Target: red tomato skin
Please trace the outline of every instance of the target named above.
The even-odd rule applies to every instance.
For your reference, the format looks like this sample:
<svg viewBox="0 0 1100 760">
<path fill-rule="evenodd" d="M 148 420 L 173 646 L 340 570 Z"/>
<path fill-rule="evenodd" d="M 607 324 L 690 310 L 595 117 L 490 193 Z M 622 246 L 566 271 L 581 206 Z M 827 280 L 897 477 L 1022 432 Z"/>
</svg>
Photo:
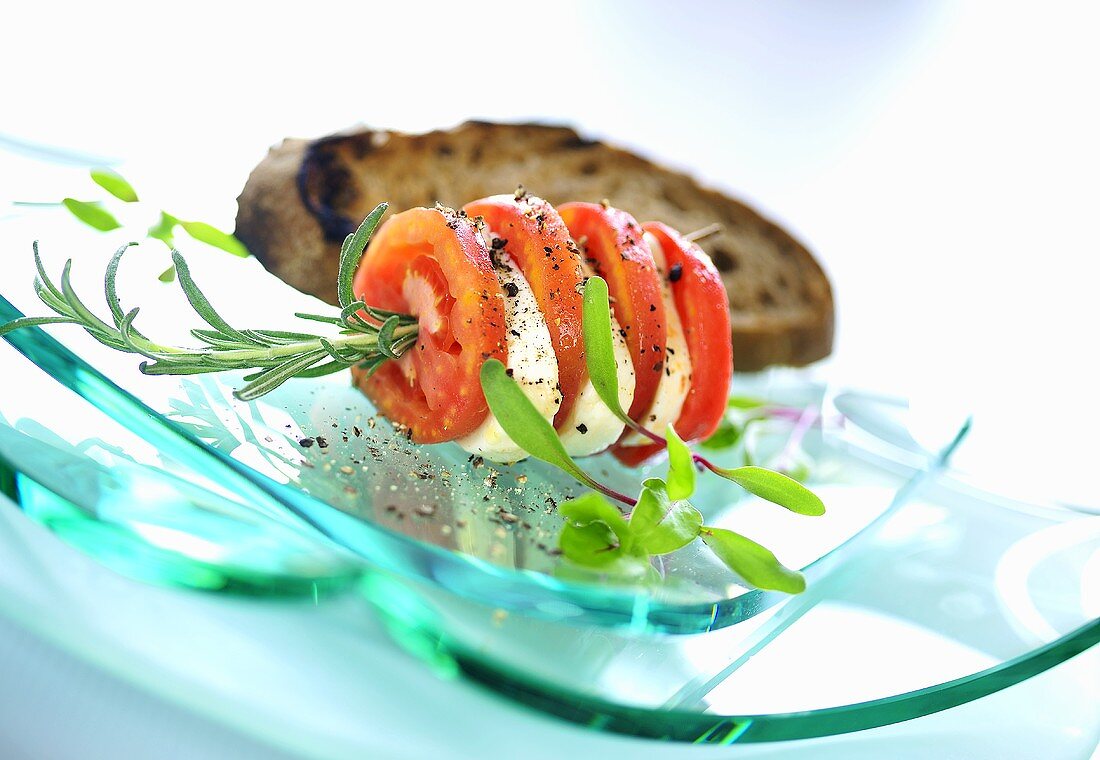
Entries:
<svg viewBox="0 0 1100 760">
<path fill-rule="evenodd" d="M 555 419 L 559 421 L 566 418 L 587 378 L 584 351 L 582 319 L 584 277 L 581 268 L 579 251 L 562 219 L 552 205 L 540 198 L 526 193 L 518 197 L 512 194 L 493 196 L 468 203 L 464 208 L 469 217 L 481 217 L 492 231 L 506 242 L 504 247 L 523 273 L 546 320 L 558 363 L 559 383 L 562 402 Z"/>
<path fill-rule="evenodd" d="M 558 209 L 575 241 L 584 240 L 582 255 L 598 275 L 607 281 L 615 316 L 625 334 L 636 376 L 635 395 L 627 414 L 636 421 L 650 409 L 663 373 L 667 334 L 667 326 L 659 276 L 654 259 L 643 238 L 643 229 L 628 212 L 601 204 L 573 202 L 559 205 Z"/>
<path fill-rule="evenodd" d="M 436 443 L 454 440 L 475 430 L 487 417 L 488 409 L 478 378 L 482 364 L 491 357 L 507 362 L 504 293 L 495 274 L 486 241 L 471 220 L 448 210 L 416 208 L 391 216 L 376 233 L 359 266 L 353 284 L 355 295 L 371 306 L 418 315 L 420 332 L 416 343 L 397 361 L 387 361 L 369 378 L 364 371 L 353 367 L 354 382 L 390 421 L 407 426 L 415 443 Z M 419 301 L 416 305 L 409 303 L 410 294 Z M 417 285 L 407 287 L 410 277 Z"/>
<path fill-rule="evenodd" d="M 674 427 L 681 438 L 688 442 L 704 439 L 716 430 L 725 414 L 733 368 L 733 359 L 728 296 L 717 269 L 707 254 L 697 245 L 687 240 L 675 230 L 661 222 L 646 222 L 641 227 L 656 238 L 662 246 L 670 272 L 679 265 L 679 277 L 670 283 L 684 332 L 692 367 L 692 381 L 680 415 Z M 654 444 L 635 447 L 615 447 L 616 458 L 633 467 L 664 449 L 662 445 Z"/>
</svg>

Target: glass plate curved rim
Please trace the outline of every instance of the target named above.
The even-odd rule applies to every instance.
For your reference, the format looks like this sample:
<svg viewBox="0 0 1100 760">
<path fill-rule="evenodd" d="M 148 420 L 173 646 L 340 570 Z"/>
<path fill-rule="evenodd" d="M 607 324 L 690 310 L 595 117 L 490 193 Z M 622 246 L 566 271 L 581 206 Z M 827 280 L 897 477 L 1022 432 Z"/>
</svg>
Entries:
<svg viewBox="0 0 1100 760">
<path fill-rule="evenodd" d="M 511 669 L 487 663 L 485 659 L 441 641 L 466 676 L 516 700 L 575 723 L 629 736 L 704 744 L 758 743 L 818 738 L 881 727 L 922 717 L 966 704 L 1028 680 L 1100 644 L 1100 618 L 1087 623 L 1046 644 L 996 665 L 927 687 L 870 700 L 803 711 L 740 715 L 623 705 L 516 674 Z"/>
<path fill-rule="evenodd" d="M 157 447 L 163 446 L 183 462 L 222 473 L 246 496 L 272 502 L 335 544 L 350 551 L 369 564 L 403 575 L 426 580 L 464 598 L 536 617 L 559 619 L 562 601 L 581 611 L 576 622 L 676 633 L 694 633 L 721 628 L 745 620 L 790 598 L 783 594 L 753 588 L 717 601 L 679 603 L 653 599 L 648 592 L 635 588 L 572 583 L 536 571 L 501 567 L 468 555 L 423 542 L 380 525 L 348 515 L 325 502 L 288 485 L 281 484 L 211 446 L 120 387 L 37 326 L 4 336 L 17 350 L 59 382 Z M 860 531 L 802 569 L 810 583 L 826 574 L 838 561 L 838 555 L 872 525 L 891 513 L 893 504 Z M 24 315 L 6 299 L 0 295 L 0 322 Z M 895 496 L 895 503 L 931 470 L 918 472 Z M 469 583 L 471 573 L 477 575 L 477 583 Z"/>
<path fill-rule="evenodd" d="M 698 620 L 702 611 L 713 617 L 711 629 L 739 622 L 732 607 L 751 615 L 788 598 L 752 590 L 714 604 L 676 606 L 667 617 L 655 617 L 646 594 L 628 590 L 576 587 L 536 572 L 503 568 L 395 533 L 377 524 L 361 521 L 295 489 L 270 480 L 194 437 L 119 387 L 41 330 L 11 337 L 16 348 L 67 387 L 112 416 L 119 418 L 153 443 L 163 442 L 194 461 L 227 473 L 248 492 L 267 496 L 329 537 L 346 526 L 353 526 L 361 542 L 355 550 L 366 561 L 408 576 L 411 572 L 467 599 L 470 584 L 453 585 L 449 569 L 469 570 L 505 585 L 519 577 L 533 585 L 507 600 L 534 617 L 543 613 L 527 593 L 536 588 L 557 602 L 571 592 L 582 593 L 589 606 L 598 595 L 609 624 L 641 623 L 647 630 L 700 631 L 689 622 Z M 986 669 L 922 689 L 848 705 L 797 712 L 748 715 L 731 715 L 645 708 L 613 703 L 514 675 L 442 640 L 466 675 L 512 697 L 570 721 L 628 735 L 704 743 L 763 742 L 832 735 L 881 726 L 926 715 L 972 701 L 1032 677 L 1084 651 L 1100 641 L 1100 621 L 1093 621 L 1025 654 Z M 806 568 L 812 576 L 824 573 L 840 548 L 847 547 L 858 534 Z M 0 297 L 0 318 L 14 315 L 14 309 Z M 732 617 L 720 618 L 716 614 L 722 605 L 730 605 Z M 487 594 L 496 604 L 505 601 L 490 588 Z M 920 484 L 926 470 L 908 483 L 910 488 Z M 378 551 L 397 547 L 400 557 Z"/>
</svg>

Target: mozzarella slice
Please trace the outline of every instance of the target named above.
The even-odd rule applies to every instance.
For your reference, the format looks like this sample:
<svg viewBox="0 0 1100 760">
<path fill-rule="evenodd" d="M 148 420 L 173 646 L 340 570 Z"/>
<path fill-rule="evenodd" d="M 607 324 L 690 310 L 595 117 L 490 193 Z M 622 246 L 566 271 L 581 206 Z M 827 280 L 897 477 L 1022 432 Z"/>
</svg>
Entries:
<svg viewBox="0 0 1100 760">
<path fill-rule="evenodd" d="M 642 426 L 662 436 L 669 423 L 675 423 L 679 417 L 690 388 L 692 376 L 692 368 L 685 337 L 668 278 L 667 260 L 660 242 L 647 231 L 643 237 L 652 253 L 661 277 L 662 287 L 662 299 L 665 309 L 667 328 L 667 343 L 664 374 L 660 381 L 654 400 L 649 410 L 638 420 Z M 622 442 L 623 447 L 651 444 L 650 440 L 632 431 Z"/>
<path fill-rule="evenodd" d="M 612 445 L 621 435 L 625 426 L 608 408 L 599 397 L 590 380 L 586 380 L 574 405 L 567 417 L 558 428 L 558 434 L 567 452 L 572 456 L 586 456 L 600 452 Z M 634 396 L 636 379 L 629 350 L 617 319 L 611 314 L 611 324 L 614 341 L 613 346 L 619 383 L 619 403 L 624 410 L 629 408 Z M 582 264 L 587 277 L 593 273 L 587 264 Z"/>
<path fill-rule="evenodd" d="M 511 257 L 502 250 L 493 252 L 497 262 L 496 273 L 505 293 L 505 312 L 507 343 L 507 368 L 541 415 L 552 424 L 561 402 L 561 397 L 558 387 L 558 365 L 549 330 L 529 284 Z M 467 451 L 495 462 L 510 463 L 522 460 L 528 456 L 505 432 L 491 411 L 482 424 L 471 433 L 457 440 L 458 444 Z"/>
</svg>

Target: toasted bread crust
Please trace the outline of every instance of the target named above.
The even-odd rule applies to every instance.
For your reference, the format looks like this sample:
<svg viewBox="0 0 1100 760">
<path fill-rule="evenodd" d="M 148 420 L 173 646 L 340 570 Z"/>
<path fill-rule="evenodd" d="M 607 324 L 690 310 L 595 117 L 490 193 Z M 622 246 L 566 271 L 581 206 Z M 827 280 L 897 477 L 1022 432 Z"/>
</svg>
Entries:
<svg viewBox="0 0 1100 760">
<path fill-rule="evenodd" d="M 740 202 L 698 184 L 691 177 L 660 166 L 630 152 L 584 138 L 565 126 L 468 122 L 454 129 L 413 135 L 365 128 L 312 141 L 289 139 L 273 149 L 253 171 L 239 198 L 236 233 L 269 270 L 296 288 L 334 303 L 339 243 L 376 204 L 385 200 L 396 210 L 438 202 L 457 207 L 472 199 L 508 191 L 520 184 L 554 204 L 572 200 L 597 201 L 606 198 L 643 221 L 660 220 L 686 233 L 717 222 L 722 230 L 699 242 L 718 267 L 730 296 L 734 358 L 738 371 L 754 371 L 773 365 L 804 365 L 831 353 L 835 320 L 832 292 L 824 272 L 809 251 L 785 231 Z"/>
</svg>

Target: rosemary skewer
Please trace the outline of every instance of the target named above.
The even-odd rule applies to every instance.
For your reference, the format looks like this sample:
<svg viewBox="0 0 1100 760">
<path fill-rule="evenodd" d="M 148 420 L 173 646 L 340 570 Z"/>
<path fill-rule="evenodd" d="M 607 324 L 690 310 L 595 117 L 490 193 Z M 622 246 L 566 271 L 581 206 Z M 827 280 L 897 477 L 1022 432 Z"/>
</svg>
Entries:
<svg viewBox="0 0 1100 760">
<path fill-rule="evenodd" d="M 65 264 L 58 287 L 46 273 L 35 242 L 34 253 L 37 275 L 34 285 L 37 296 L 56 316 L 21 318 L 0 326 L 0 336 L 17 329 L 44 324 L 76 323 L 100 343 L 115 350 L 144 356 L 139 370 L 148 375 L 184 375 L 248 369 L 259 370 L 245 377 L 247 384 L 233 394 L 242 401 L 256 399 L 295 377 L 319 377 L 356 365 L 372 373 L 387 360 L 397 358 L 417 341 L 418 325 L 413 316 L 370 307 L 354 297 L 351 281 L 370 239 L 388 206 L 384 202 L 375 208 L 341 246 L 338 274 L 338 296 L 341 309 L 338 316 L 296 313 L 299 318 L 338 327 L 338 335 L 324 336 L 306 332 L 235 329 L 216 311 L 194 281 L 183 257 L 173 249 L 172 256 L 180 285 L 190 305 L 210 329 L 194 329 L 189 332 L 204 345 L 195 349 L 171 346 L 152 341 L 134 326 L 139 307 L 124 313 L 117 294 L 116 277 L 121 258 L 133 243 L 120 246 L 108 264 L 103 287 L 112 320 L 110 324 L 97 317 L 76 294 L 70 282 L 71 258 Z"/>
</svg>

